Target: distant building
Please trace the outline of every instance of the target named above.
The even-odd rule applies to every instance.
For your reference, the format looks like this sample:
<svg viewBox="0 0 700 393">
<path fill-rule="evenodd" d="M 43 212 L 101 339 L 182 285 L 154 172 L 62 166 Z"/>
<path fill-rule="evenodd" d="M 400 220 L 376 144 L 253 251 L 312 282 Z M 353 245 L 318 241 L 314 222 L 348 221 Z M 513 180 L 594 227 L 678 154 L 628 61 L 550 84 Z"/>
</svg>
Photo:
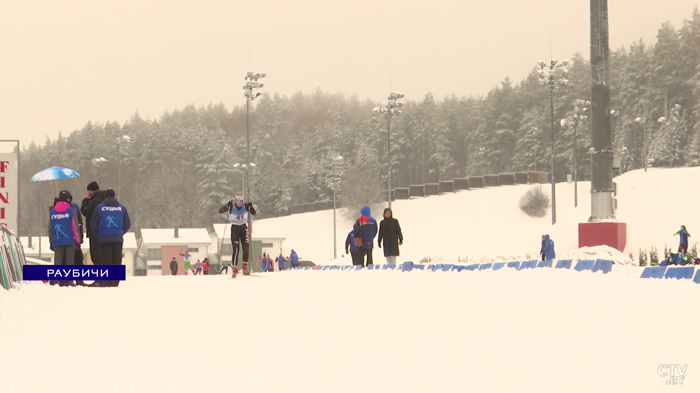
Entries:
<svg viewBox="0 0 700 393">
<path fill-rule="evenodd" d="M 167 228 L 163 229 L 141 229 L 141 242 L 139 250 L 139 254 L 141 261 L 138 267 L 141 275 L 153 276 L 158 275 L 170 275 L 170 262 L 174 256 L 178 264 L 178 275 L 185 275 L 183 255 L 186 249 L 190 253 L 192 264 L 199 260 L 209 257 L 209 248 L 212 242 L 208 231 L 204 228 Z"/>
<path fill-rule="evenodd" d="M 281 226 L 277 223 L 261 220 L 253 222 L 252 241 L 253 239 L 253 251 L 254 255 L 251 255 L 251 261 L 253 269 L 256 270 L 255 266 L 258 255 L 264 252 L 277 256 L 282 252 L 282 245 L 286 238 L 284 231 Z M 232 247 L 230 237 L 231 224 L 213 224 L 214 232 L 210 235 L 212 242 L 210 249 L 210 261 L 218 267 L 222 260 L 227 261 L 232 261 Z"/>
</svg>

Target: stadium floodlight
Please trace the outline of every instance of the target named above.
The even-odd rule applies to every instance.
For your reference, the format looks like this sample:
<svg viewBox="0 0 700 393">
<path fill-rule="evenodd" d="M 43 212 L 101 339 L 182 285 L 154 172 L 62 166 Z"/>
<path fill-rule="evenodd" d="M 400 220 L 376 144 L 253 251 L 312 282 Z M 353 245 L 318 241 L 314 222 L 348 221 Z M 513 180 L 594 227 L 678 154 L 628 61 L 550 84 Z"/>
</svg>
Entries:
<svg viewBox="0 0 700 393">
<path fill-rule="evenodd" d="M 403 113 L 399 108 L 404 104 L 398 101 L 406 96 L 402 93 L 391 92 L 387 98 L 387 105 L 384 107 L 377 106 L 371 110 L 387 117 L 387 136 L 388 160 L 387 167 L 388 165 L 387 175 L 388 207 L 391 208 L 392 195 L 391 180 L 392 163 L 391 160 L 391 140 L 390 136 L 391 124 L 391 117 Z"/>
</svg>

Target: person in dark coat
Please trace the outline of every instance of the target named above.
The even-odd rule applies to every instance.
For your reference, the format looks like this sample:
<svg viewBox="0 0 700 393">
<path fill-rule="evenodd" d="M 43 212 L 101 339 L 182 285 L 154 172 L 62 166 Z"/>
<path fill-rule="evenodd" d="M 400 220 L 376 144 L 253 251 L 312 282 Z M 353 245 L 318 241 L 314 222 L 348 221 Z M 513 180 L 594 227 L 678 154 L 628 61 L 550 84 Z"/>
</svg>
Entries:
<svg viewBox="0 0 700 393">
<path fill-rule="evenodd" d="M 345 252 L 346 254 L 350 253 L 353 266 L 354 265 L 361 265 L 359 250 L 355 244 L 354 239 L 353 230 L 351 230 L 346 238 L 345 245 Z"/>
<path fill-rule="evenodd" d="M 86 233 L 89 241 L 90 251 L 89 249 L 90 255 L 93 265 L 100 265 L 102 264 L 99 252 L 98 251 L 98 243 L 96 239 L 96 234 L 91 231 L 91 220 L 96 207 L 104 201 L 105 197 L 104 191 L 100 190 L 97 182 L 93 181 L 87 185 L 87 191 L 83 200 L 82 201 L 80 210 L 85 217 L 85 221 Z"/>
<path fill-rule="evenodd" d="M 106 197 L 103 202 L 96 207 L 91 219 L 90 227 L 97 237 L 97 243 L 101 259 L 102 265 L 122 265 L 123 235 L 131 228 L 131 223 L 129 215 L 125 207 L 116 199 L 116 195 L 114 189 L 109 189 L 104 192 Z M 118 280 L 106 280 L 101 282 L 97 281 L 99 287 L 116 287 L 120 284 Z"/>
<path fill-rule="evenodd" d="M 173 257 L 170 263 L 171 276 L 172 275 L 177 275 L 178 269 L 178 264 L 175 257 Z"/>
<path fill-rule="evenodd" d="M 358 246 L 360 257 L 360 265 L 367 266 L 374 264 L 372 255 L 374 239 L 376 237 L 378 228 L 376 220 L 371 215 L 371 211 L 369 206 L 364 206 L 361 210 L 361 215 L 355 222 L 353 229 L 353 235 L 355 239 L 361 239 L 362 245 Z"/>
<path fill-rule="evenodd" d="M 541 259 L 542 261 L 546 260 L 545 243 L 545 235 L 542 235 L 541 247 L 540 251 Z"/>
<path fill-rule="evenodd" d="M 59 197 L 54 199 L 54 207 L 58 201 L 63 200 L 69 203 L 71 207 L 75 212 L 78 220 L 78 226 L 77 230 L 79 239 L 79 244 L 76 245 L 74 260 L 74 265 L 84 265 L 84 258 L 83 253 L 81 249 L 81 245 L 84 240 L 84 228 L 82 215 L 80 211 L 80 206 L 72 202 L 72 194 L 67 190 L 63 190 L 59 193 Z M 78 280 L 74 283 L 79 286 L 85 286 L 84 281 Z"/>
<path fill-rule="evenodd" d="M 378 238 L 378 247 L 382 249 L 382 242 L 384 242 L 384 255 L 388 264 L 396 264 L 396 257 L 399 256 L 399 245 L 401 245 L 403 241 L 403 237 L 400 225 L 397 219 L 393 218 L 393 211 L 389 208 L 385 208 L 383 214 L 384 219 L 380 222 Z"/>
</svg>

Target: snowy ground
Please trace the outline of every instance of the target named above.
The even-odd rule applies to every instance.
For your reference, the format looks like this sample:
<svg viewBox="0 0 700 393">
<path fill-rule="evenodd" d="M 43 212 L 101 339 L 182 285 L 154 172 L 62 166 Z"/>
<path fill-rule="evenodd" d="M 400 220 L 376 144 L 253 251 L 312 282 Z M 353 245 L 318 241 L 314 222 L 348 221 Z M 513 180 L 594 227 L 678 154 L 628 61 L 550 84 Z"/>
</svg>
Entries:
<svg viewBox="0 0 700 393">
<path fill-rule="evenodd" d="M 532 186 L 524 185 L 480 189 L 407 200 L 397 200 L 392 203 L 395 218 L 400 222 L 405 239 L 398 262 L 408 260 L 415 262 L 430 258 L 432 263 L 454 263 L 465 259 L 476 262 L 496 260 L 519 260 L 538 257 L 542 234 L 551 234 L 559 258 L 578 257 L 578 223 L 587 221 L 590 215 L 590 182 L 578 182 L 578 207 L 574 209 L 573 184 L 557 183 L 557 224 L 551 225 L 551 208 L 543 218 L 533 218 L 526 215 L 517 207 L 520 197 Z M 676 250 L 679 238 L 672 235 L 685 224 L 691 234 L 691 248 L 700 238 L 700 209 L 696 209 L 698 191 L 692 180 L 700 177 L 700 168 L 686 168 L 674 169 L 650 168 L 648 172 L 636 170 L 615 178 L 619 189 L 617 218 L 627 224 L 627 247 L 622 255 L 615 255 L 613 259 L 628 259 L 631 252 L 637 261 L 639 249 L 649 249 L 654 245 L 662 256 L 665 245 Z M 337 214 L 337 260 L 333 261 L 333 210 L 327 210 L 272 219 L 283 227 L 287 237 L 283 245 L 286 256 L 293 247 L 301 257 L 319 264 L 351 264 L 349 257 L 344 256 L 344 241 L 354 222 L 343 219 L 341 213 Z M 383 250 L 375 248 L 373 258 L 383 263 Z M 380 211 L 371 213 L 379 222 L 382 216 Z M 549 194 L 551 186 L 543 184 L 543 190 Z"/>
<path fill-rule="evenodd" d="M 223 392 L 629 392 L 700 391 L 700 343 L 695 337 L 700 321 L 694 306 L 700 286 L 687 280 L 640 280 L 641 268 L 617 264 L 609 274 L 550 269 L 463 272 L 393 271 L 293 271 L 232 279 L 222 276 L 131 277 L 118 288 L 62 288 L 27 282 L 16 290 L 0 291 L 0 393 Z M 575 250 L 575 223 L 588 217 L 587 185 L 580 183 L 579 209 L 565 208 L 567 184 L 560 185 L 557 226 L 551 228 L 548 217 L 530 220 L 518 211 L 515 203 L 526 187 L 502 187 L 399 202 L 394 207 L 406 237 L 401 256 L 416 261 L 427 255 L 448 262 L 467 255 L 485 259 L 537 252 L 541 233 L 551 233 L 559 253 L 589 258 L 606 255 L 609 249 Z M 628 174 L 617 180 L 627 188 L 620 192 L 620 216 L 627 220 L 629 243 L 635 247 L 652 242 L 676 241 L 671 234 L 683 223 L 693 235 L 700 213 L 691 207 L 693 190 L 663 197 L 662 181 L 697 178 L 697 168 Z M 332 226 L 320 224 L 332 218 L 327 211 L 277 219 L 290 227 L 285 245 L 311 256 L 332 255 Z M 659 376 L 660 365 L 687 365 L 683 385 L 667 386 L 668 376 Z M 381 261 L 381 250 L 375 250 L 376 260 Z"/>
<path fill-rule="evenodd" d="M 638 279 L 639 268 L 618 267 L 610 274 L 554 270 L 457 272 L 339 271 L 293 271 L 231 280 L 224 276 L 145 277 L 131 278 L 116 289 L 50 287 L 34 282 L 14 291 L 0 292 L 0 380 L 3 393 L 54 392 L 425 392 L 623 392 L 700 391 L 700 342 L 694 338 L 700 319 L 692 304 L 700 287 L 690 282 Z M 683 385 L 670 388 L 657 370 L 661 364 L 688 365 Z"/>
</svg>

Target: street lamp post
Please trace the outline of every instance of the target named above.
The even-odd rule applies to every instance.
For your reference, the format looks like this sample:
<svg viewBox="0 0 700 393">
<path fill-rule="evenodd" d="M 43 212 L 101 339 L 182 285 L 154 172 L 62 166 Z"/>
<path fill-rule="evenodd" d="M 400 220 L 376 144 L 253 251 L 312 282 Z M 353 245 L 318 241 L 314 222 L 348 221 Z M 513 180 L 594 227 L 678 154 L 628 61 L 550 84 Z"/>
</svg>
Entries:
<svg viewBox="0 0 700 393">
<path fill-rule="evenodd" d="M 483 176 L 483 156 L 485 152 L 485 148 L 484 147 L 480 147 L 478 153 L 480 157 L 480 175 Z"/>
<path fill-rule="evenodd" d="M 94 158 L 91 160 L 92 166 L 92 177 L 94 181 L 95 175 L 95 167 L 102 163 L 107 162 L 107 160 L 103 157 L 96 157 L 98 158 Z"/>
<path fill-rule="evenodd" d="M 642 152 L 644 164 L 644 170 L 646 173 L 647 169 L 647 162 L 646 139 L 646 118 L 641 116 L 637 117 L 634 121 L 639 124 L 641 125 L 643 137 L 643 145 Z M 635 154 L 636 152 L 636 135 L 637 133 L 635 131 Z"/>
<path fill-rule="evenodd" d="M 680 113 L 681 105 L 675 104 L 671 111 L 671 115 L 670 119 L 666 117 L 661 117 L 656 121 L 662 125 L 662 127 L 666 126 L 666 133 L 671 132 L 670 127 L 675 127 L 675 125 L 667 125 L 671 122 L 674 123 L 678 123 L 680 119 Z M 674 143 L 669 146 L 672 150 L 669 154 L 669 167 L 672 168 L 673 166 L 673 157 L 675 153 L 676 148 Z"/>
<path fill-rule="evenodd" d="M 537 64 L 540 68 L 538 72 L 539 80 L 540 85 L 548 89 L 550 94 L 550 108 L 551 120 L 550 124 L 551 132 L 551 168 L 552 220 L 552 225 L 556 224 L 556 203 L 555 176 L 555 142 L 553 92 L 556 87 L 568 85 L 568 80 L 564 78 L 567 71 L 568 61 L 564 60 L 561 64 L 556 60 L 550 60 L 549 65 L 542 61 L 538 61 Z"/>
<path fill-rule="evenodd" d="M 244 93 L 246 100 L 246 162 L 251 164 L 250 149 L 249 114 L 250 102 L 264 93 L 258 92 L 254 93 L 254 89 L 258 89 L 264 87 L 263 83 L 257 81 L 267 76 L 265 73 L 255 73 L 251 71 L 247 71 L 244 80 L 246 81 L 243 87 Z M 246 185 L 244 194 L 251 202 L 250 187 L 250 169 L 251 165 L 246 165 Z M 249 242 L 249 256 L 252 256 L 252 214 L 247 214 L 247 223 L 250 235 Z"/>
<path fill-rule="evenodd" d="M 245 192 L 245 178 L 246 170 L 248 166 L 247 164 L 237 163 L 236 163 L 232 166 L 235 168 L 242 168 L 241 171 L 241 180 L 242 184 L 241 190 Z M 257 166 L 253 163 L 250 163 L 250 167 L 254 167 Z"/>
<path fill-rule="evenodd" d="M 534 147 L 534 171 L 537 171 L 537 154 L 538 142 L 538 138 L 540 134 L 538 127 L 533 127 Z"/>
<path fill-rule="evenodd" d="M 573 129 L 573 134 L 571 150 L 571 174 L 574 185 L 574 207 L 577 207 L 577 169 L 576 152 L 577 128 L 580 123 L 588 118 L 587 114 L 591 103 L 589 101 L 577 99 L 574 103 L 574 112 L 570 117 L 561 120 L 561 126 L 571 126 Z"/>
<path fill-rule="evenodd" d="M 373 108 L 373 111 L 387 116 L 387 143 L 388 153 L 387 174 L 388 206 L 391 210 L 392 191 L 391 184 L 391 171 L 392 169 L 390 128 L 391 130 L 391 117 L 402 113 L 403 112 L 399 109 L 403 104 L 397 100 L 404 98 L 405 94 L 399 93 L 391 92 L 387 99 L 388 101 L 386 107 L 378 107 Z"/>
<path fill-rule="evenodd" d="M 119 165 L 120 167 L 120 148 L 121 144 L 125 142 L 127 143 L 131 141 L 131 138 L 127 135 L 122 135 L 122 136 L 116 139 L 117 145 L 117 171 L 116 192 L 119 193 L 120 170 Z"/>
</svg>

